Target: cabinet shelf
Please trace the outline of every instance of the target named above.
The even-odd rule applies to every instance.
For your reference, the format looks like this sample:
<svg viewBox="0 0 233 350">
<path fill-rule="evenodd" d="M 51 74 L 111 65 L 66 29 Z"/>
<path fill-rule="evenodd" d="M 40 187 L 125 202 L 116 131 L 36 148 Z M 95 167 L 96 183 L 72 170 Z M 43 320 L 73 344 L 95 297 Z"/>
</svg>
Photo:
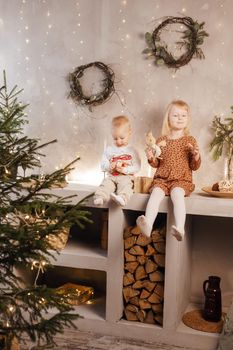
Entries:
<svg viewBox="0 0 233 350">
<path fill-rule="evenodd" d="M 93 245 L 83 242 L 74 241 L 67 244 L 65 248 L 58 254 L 54 254 L 55 260 L 56 261 L 52 260 L 52 264 L 56 266 L 62 266 L 80 268 L 84 268 L 101 270 L 106 271 L 107 267 L 107 251 Z"/>
<path fill-rule="evenodd" d="M 223 306 L 229 307 L 230 300 L 233 295 L 233 277 L 232 272 L 233 258 L 231 250 L 233 239 L 232 229 L 233 225 L 233 199 L 212 198 L 201 192 L 196 192 L 185 199 L 187 214 L 185 239 L 178 243 L 170 233 L 171 226 L 174 224 L 173 209 L 170 198 L 166 197 L 160 205 L 158 219 L 166 223 L 166 255 L 165 268 L 164 315 L 163 326 L 123 320 L 123 298 L 122 294 L 124 269 L 123 232 L 124 228 L 130 225 L 135 226 L 136 218 L 145 210 L 149 194 L 134 194 L 126 207 L 122 208 L 111 202 L 101 207 L 94 207 L 92 197 L 85 204 L 85 208 L 92 212 L 94 223 L 83 230 L 72 229 L 67 245 L 56 258 L 53 278 L 49 277 L 48 281 L 52 280 L 59 284 L 67 282 L 78 282 L 93 286 L 97 293 L 95 303 L 75 307 L 75 311 L 85 318 L 77 320 L 77 325 L 80 330 L 99 332 L 103 334 L 113 335 L 151 341 L 156 341 L 186 347 L 192 347 L 203 350 L 213 350 L 217 346 L 218 335 L 194 330 L 184 325 L 181 320 L 184 313 L 197 304 L 203 302 L 202 283 L 209 275 L 214 274 L 220 275 L 222 279 Z M 77 194 L 76 198 L 72 199 L 72 204 L 76 204 L 81 199 L 95 191 L 97 187 L 70 185 L 66 188 L 52 190 L 56 195 L 67 196 Z M 107 215 L 108 227 L 107 231 L 108 241 L 108 246 L 106 250 L 101 248 L 102 223 L 103 211 Z"/>
<path fill-rule="evenodd" d="M 105 321 L 105 317 L 106 311 L 105 313 L 106 305 L 106 300 L 104 296 L 96 296 L 93 302 L 83 304 L 76 306 L 74 306 L 74 310 L 70 313 L 74 313 L 77 314 L 77 313 L 85 319 L 92 320 Z M 56 312 L 52 307 L 49 313 L 50 314 L 55 314 Z M 81 319 L 78 319 L 77 324 L 77 326 Z"/>
</svg>

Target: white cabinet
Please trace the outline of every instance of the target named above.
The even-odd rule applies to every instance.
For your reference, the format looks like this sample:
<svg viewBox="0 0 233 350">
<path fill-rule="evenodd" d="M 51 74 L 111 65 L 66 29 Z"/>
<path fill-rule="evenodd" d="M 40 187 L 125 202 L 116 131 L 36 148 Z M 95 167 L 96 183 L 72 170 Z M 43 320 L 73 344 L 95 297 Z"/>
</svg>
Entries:
<svg viewBox="0 0 233 350">
<path fill-rule="evenodd" d="M 194 193 L 186 199 L 187 215 L 186 235 L 183 242 L 177 242 L 170 232 L 170 228 L 173 223 L 173 212 L 170 198 L 166 197 L 160 207 L 160 212 L 167 222 L 166 249 L 164 312 L 164 322 L 162 327 L 138 322 L 130 322 L 122 319 L 123 311 L 122 286 L 123 278 L 123 229 L 130 224 L 135 224 L 135 219 L 139 213 L 144 212 L 149 195 L 135 193 L 124 210 L 112 203 L 107 206 L 96 208 L 92 203 L 92 197 L 87 201 L 86 207 L 90 209 L 96 219 L 92 227 L 84 230 L 87 234 L 86 241 L 74 231 L 67 245 L 54 263 L 56 267 L 56 274 L 67 278 L 66 282 L 71 282 L 75 274 L 81 282 L 82 277 L 96 288 L 98 297 L 95 304 L 78 306 L 77 311 L 85 318 L 77 320 L 77 325 L 80 330 L 91 331 L 131 338 L 145 339 L 147 341 L 154 341 L 186 346 L 202 349 L 214 350 L 217 343 L 218 335 L 196 331 L 185 326 L 181 320 L 183 313 L 203 302 L 202 283 L 209 275 L 218 274 L 222 279 L 222 285 L 223 306 L 227 308 L 233 296 L 233 256 L 232 252 L 233 240 L 233 200 L 208 197 L 203 194 Z M 52 190 L 56 193 L 63 196 L 77 194 L 80 199 L 93 192 L 96 188 L 78 185 L 68 185 L 67 188 Z M 102 210 L 108 211 L 108 250 L 101 249 L 99 241 L 100 235 L 100 219 Z M 77 203 L 77 199 L 73 199 L 73 203 Z"/>
</svg>

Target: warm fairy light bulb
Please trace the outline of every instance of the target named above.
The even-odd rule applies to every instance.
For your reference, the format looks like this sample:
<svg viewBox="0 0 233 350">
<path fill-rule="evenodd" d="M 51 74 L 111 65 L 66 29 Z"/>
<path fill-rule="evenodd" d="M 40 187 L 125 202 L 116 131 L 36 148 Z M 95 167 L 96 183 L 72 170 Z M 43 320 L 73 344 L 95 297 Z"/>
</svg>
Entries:
<svg viewBox="0 0 233 350">
<path fill-rule="evenodd" d="M 122 23 L 126 23 L 126 20 L 124 19 L 122 19 Z"/>
<path fill-rule="evenodd" d="M 182 10 L 182 13 L 184 13 L 186 12 L 186 8 L 182 8 L 181 12 Z"/>
<path fill-rule="evenodd" d="M 14 306 L 10 305 L 12 306 L 9 306 L 8 310 L 11 312 L 13 312 L 15 310 Z"/>
<path fill-rule="evenodd" d="M 47 11 L 47 15 L 46 13 L 47 17 L 51 17 L 49 16 L 51 15 L 49 11 Z"/>
<path fill-rule="evenodd" d="M 28 30 L 29 28 L 29 26 L 25 26 L 25 30 Z"/>
<path fill-rule="evenodd" d="M 26 37 L 25 41 L 27 44 L 31 41 L 27 38 Z"/>
<path fill-rule="evenodd" d="M 52 24 L 49 24 L 48 27 L 50 30 L 52 28 Z"/>
<path fill-rule="evenodd" d="M 25 216 L 25 219 L 29 219 L 30 217 L 27 213 Z"/>
</svg>

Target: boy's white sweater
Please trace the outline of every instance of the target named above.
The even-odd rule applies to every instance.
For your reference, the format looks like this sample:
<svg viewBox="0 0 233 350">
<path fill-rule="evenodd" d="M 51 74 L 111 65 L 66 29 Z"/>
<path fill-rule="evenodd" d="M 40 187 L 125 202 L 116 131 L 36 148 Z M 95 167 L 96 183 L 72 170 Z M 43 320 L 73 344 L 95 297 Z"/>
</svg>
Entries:
<svg viewBox="0 0 233 350">
<path fill-rule="evenodd" d="M 124 156 L 129 156 L 130 160 L 131 161 L 126 161 L 130 164 L 124 168 L 124 174 L 128 174 L 133 175 L 139 171 L 141 166 L 141 163 L 139 155 L 136 149 L 129 145 L 120 147 L 113 145 L 111 146 L 107 146 L 103 154 L 101 162 L 101 170 L 105 172 L 110 172 L 110 163 L 112 159 L 117 157 Z"/>
</svg>

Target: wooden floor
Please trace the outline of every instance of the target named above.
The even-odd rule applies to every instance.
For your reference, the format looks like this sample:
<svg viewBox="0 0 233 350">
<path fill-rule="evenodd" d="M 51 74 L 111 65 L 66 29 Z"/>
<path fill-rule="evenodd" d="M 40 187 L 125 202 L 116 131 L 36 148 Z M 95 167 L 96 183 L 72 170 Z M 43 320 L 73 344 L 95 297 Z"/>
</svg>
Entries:
<svg viewBox="0 0 233 350">
<path fill-rule="evenodd" d="M 153 350 L 196 350 L 194 349 L 186 348 L 156 343 L 152 343 L 130 339 L 124 339 L 117 337 L 109 336 L 105 336 L 97 334 L 77 331 L 71 331 L 69 330 L 64 334 L 56 337 L 57 345 L 54 349 L 59 350 Z M 28 347 L 22 347 L 22 350 L 28 350 Z"/>
</svg>

